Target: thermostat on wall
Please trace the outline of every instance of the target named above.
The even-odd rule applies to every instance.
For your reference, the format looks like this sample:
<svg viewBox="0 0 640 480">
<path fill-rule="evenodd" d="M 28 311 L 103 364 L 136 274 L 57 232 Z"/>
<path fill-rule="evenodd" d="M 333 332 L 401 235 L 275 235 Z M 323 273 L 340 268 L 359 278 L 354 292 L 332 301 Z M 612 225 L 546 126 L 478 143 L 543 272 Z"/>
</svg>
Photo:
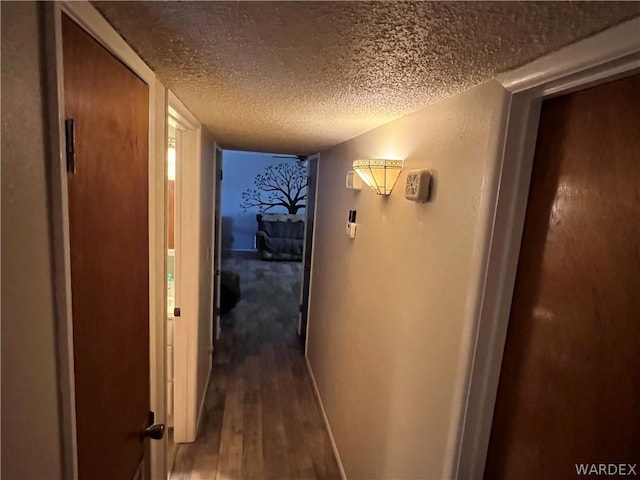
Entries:
<svg viewBox="0 0 640 480">
<path fill-rule="evenodd" d="M 431 175 L 429 171 L 424 169 L 422 170 L 411 170 L 407 172 L 405 186 L 405 198 L 412 201 L 419 202 L 425 202 L 429 199 L 431 186 Z"/>
</svg>

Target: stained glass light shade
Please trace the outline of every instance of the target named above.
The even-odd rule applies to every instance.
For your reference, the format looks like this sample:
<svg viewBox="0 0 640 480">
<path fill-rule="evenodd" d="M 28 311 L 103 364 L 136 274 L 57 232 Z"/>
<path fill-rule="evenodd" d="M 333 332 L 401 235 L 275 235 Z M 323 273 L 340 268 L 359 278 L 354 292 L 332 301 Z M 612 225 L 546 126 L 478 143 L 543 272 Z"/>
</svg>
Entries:
<svg viewBox="0 0 640 480">
<path fill-rule="evenodd" d="M 404 160 L 374 159 L 364 159 L 353 161 L 353 169 L 372 190 L 379 195 L 389 195 L 397 181 L 404 164 Z"/>
</svg>

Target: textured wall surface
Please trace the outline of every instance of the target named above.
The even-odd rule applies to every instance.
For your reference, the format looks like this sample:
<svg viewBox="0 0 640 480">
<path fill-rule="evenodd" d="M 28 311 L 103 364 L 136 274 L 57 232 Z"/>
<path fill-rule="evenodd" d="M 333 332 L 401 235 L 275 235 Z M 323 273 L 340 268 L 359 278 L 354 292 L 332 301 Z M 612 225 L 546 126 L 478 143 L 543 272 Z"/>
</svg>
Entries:
<svg viewBox="0 0 640 480">
<path fill-rule="evenodd" d="M 49 198 L 46 171 L 46 136 L 44 121 L 42 79 L 44 68 L 42 63 L 39 12 L 35 2 L 16 3 L 1 2 L 1 16 L 2 148 L 1 216 L 2 220 L 2 286 L 1 329 L 2 397 L 1 402 L 2 422 L 2 458 L 1 477 L 8 479 L 53 480 L 62 477 L 55 344 L 51 241 L 48 210 Z"/>
<path fill-rule="evenodd" d="M 460 378 L 467 301 L 478 289 L 471 271 L 481 191 L 497 160 L 489 149 L 491 124 L 502 120 L 505 91 L 497 82 L 491 81 L 430 106 L 321 153 L 316 216 L 314 260 L 310 301 L 308 355 L 347 476 L 351 479 L 448 479 L 447 460 L 452 453 L 450 441 L 457 431 L 454 392 Z M 427 168 L 435 171 L 435 189 L 431 202 L 419 204 L 403 199 L 404 171 L 390 197 L 377 196 L 365 186 L 359 193 L 344 188 L 345 176 L 354 158 L 405 158 L 405 169 Z M 353 241 L 343 232 L 348 210 L 357 209 L 358 235 Z"/>
<path fill-rule="evenodd" d="M 225 148 L 265 152 L 310 153 L 322 150 L 486 80 L 494 76 L 640 13 L 640 2 L 185 2 L 95 2 L 96 6 L 153 69 L 159 77 L 209 129 Z"/>
</svg>

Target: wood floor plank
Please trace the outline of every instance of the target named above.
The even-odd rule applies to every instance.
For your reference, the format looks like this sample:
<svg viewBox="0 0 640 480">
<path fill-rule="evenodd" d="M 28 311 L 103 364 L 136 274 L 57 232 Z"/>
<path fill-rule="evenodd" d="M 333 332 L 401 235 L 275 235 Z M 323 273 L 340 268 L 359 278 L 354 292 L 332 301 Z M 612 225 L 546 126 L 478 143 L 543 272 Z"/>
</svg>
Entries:
<svg viewBox="0 0 640 480">
<path fill-rule="evenodd" d="M 172 480 L 190 480 L 196 453 L 196 449 L 193 444 L 181 444 L 177 450 L 176 457 L 171 477 Z"/>
<path fill-rule="evenodd" d="M 244 392 L 240 390 L 234 389 L 227 392 L 223 419 L 221 436 L 217 480 L 223 480 L 236 479 L 240 478 L 242 466 L 243 434 Z"/>
<path fill-rule="evenodd" d="M 210 389 L 207 400 L 213 399 L 208 407 L 209 411 L 208 422 L 206 423 L 198 441 L 204 441 L 204 446 L 202 450 L 206 454 L 217 455 L 220 451 L 220 447 L 222 430 L 226 398 L 226 393 L 216 390 L 212 391 Z"/>
<path fill-rule="evenodd" d="M 264 463 L 262 413 L 261 389 L 259 387 L 254 390 L 250 390 L 245 393 L 244 412 L 243 447 L 242 468 L 242 478 L 248 480 L 258 480 L 265 478 Z"/>
<path fill-rule="evenodd" d="M 257 355 L 248 355 L 245 361 L 245 383 L 247 391 L 255 391 L 260 390 L 261 386 L 261 380 L 260 357 Z"/>
<path fill-rule="evenodd" d="M 272 479 L 290 479 L 289 460 L 287 452 L 282 407 L 280 400 L 277 383 L 273 347 L 268 345 L 262 347 L 261 357 L 262 387 L 262 405 L 263 447 L 265 462 L 265 478 Z"/>
<path fill-rule="evenodd" d="M 211 454 L 204 452 L 200 452 L 195 456 L 191 473 L 190 480 L 216 480 L 218 468 L 219 458 L 219 454 Z"/>
<path fill-rule="evenodd" d="M 282 359 L 278 364 L 277 377 L 281 404 L 286 406 L 283 416 L 288 457 L 290 461 L 290 470 L 293 478 L 308 480 L 314 480 L 316 477 L 310 450 L 306 441 L 302 410 L 299 402 L 287 349 L 277 349 L 276 356 Z"/>
</svg>

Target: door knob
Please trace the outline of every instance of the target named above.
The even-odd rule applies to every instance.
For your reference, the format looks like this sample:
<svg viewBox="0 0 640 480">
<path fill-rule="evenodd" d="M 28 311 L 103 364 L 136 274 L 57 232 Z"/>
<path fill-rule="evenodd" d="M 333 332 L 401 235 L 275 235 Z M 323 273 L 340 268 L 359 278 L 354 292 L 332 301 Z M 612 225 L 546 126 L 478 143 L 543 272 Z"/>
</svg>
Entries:
<svg viewBox="0 0 640 480">
<path fill-rule="evenodd" d="M 155 416 L 154 412 L 149 412 L 149 414 L 147 426 L 143 427 L 141 434 L 141 439 L 150 438 L 155 440 L 159 440 L 163 438 L 165 430 L 165 424 L 155 424 Z"/>
<path fill-rule="evenodd" d="M 163 438 L 165 430 L 165 424 L 155 424 L 145 428 L 143 431 L 143 438 L 150 438 L 155 440 L 159 440 Z"/>
</svg>

